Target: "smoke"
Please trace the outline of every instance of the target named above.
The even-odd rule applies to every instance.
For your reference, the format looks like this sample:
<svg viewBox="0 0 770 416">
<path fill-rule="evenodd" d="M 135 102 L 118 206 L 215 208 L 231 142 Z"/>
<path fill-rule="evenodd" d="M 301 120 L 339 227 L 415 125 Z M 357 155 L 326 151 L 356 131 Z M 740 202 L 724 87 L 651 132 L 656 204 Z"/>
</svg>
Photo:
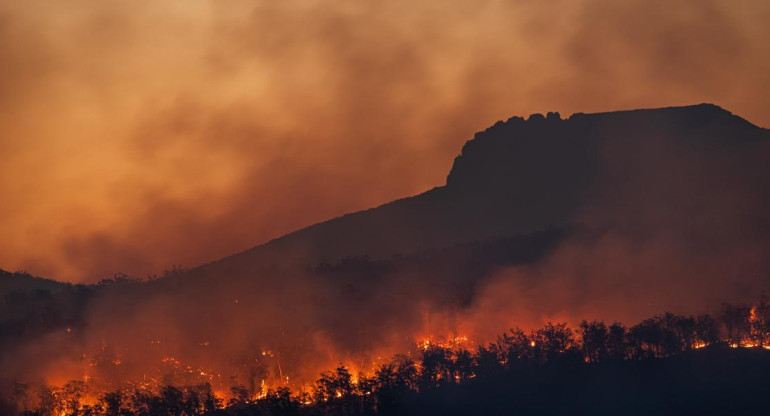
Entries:
<svg viewBox="0 0 770 416">
<path fill-rule="evenodd" d="M 372 371 L 377 365 L 389 362 L 394 354 L 413 350 L 415 337 L 423 330 L 423 313 L 436 307 L 431 300 L 423 296 L 427 287 L 425 283 L 411 283 L 405 278 L 388 274 L 364 280 L 329 283 L 330 276 L 294 267 L 273 273 L 263 271 L 256 275 L 229 276 L 210 280 L 159 280 L 148 283 L 101 288 L 97 295 L 87 303 L 81 319 L 68 328 L 62 327 L 8 349 L 0 356 L 3 365 L 2 382 L 17 381 L 33 385 L 62 385 L 71 380 L 86 380 L 93 392 L 111 391 L 142 382 L 152 385 L 210 383 L 220 395 L 229 396 L 231 386 L 246 386 L 252 394 L 259 394 L 263 381 L 271 388 L 288 385 L 296 392 L 309 387 L 322 371 L 343 363 L 355 371 Z"/>
<path fill-rule="evenodd" d="M 395 2 L 212 2 L 207 1 L 131 2 L 83 0 L 65 3 L 34 1 L 0 3 L 0 124 L 4 129 L 0 142 L 0 191 L 6 203 L 0 204 L 0 265 L 6 269 L 20 269 L 71 281 L 90 281 L 120 271 L 141 276 L 178 264 L 195 265 L 236 252 L 312 223 L 439 185 L 462 142 L 492 120 L 539 111 L 595 111 L 712 101 L 765 125 L 770 57 L 767 44 L 770 7 L 763 1 L 618 2 L 594 0 L 579 1 Z"/>
</svg>

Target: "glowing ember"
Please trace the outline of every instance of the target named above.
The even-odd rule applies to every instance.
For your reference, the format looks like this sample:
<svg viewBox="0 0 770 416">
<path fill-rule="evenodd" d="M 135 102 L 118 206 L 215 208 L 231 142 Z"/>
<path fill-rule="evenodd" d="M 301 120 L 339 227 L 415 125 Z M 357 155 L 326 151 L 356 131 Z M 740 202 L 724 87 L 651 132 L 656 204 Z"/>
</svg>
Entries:
<svg viewBox="0 0 770 416">
<path fill-rule="evenodd" d="M 213 365 L 206 365 L 190 356 L 156 356 L 157 370 L 141 375 L 140 381 L 130 381 L 130 374 L 122 381 L 112 381 L 132 370 L 131 355 L 117 352 L 104 342 L 96 354 L 77 353 L 80 365 L 74 382 L 64 375 L 49 380 L 49 385 L 62 397 L 76 397 L 81 406 L 102 400 L 104 392 L 121 390 L 149 397 L 160 395 L 167 387 L 186 389 L 190 386 L 206 386 L 221 404 L 232 400 L 250 403 L 274 398 L 278 392 L 293 392 L 296 402 L 305 406 L 348 399 L 352 395 L 363 397 L 377 394 L 376 381 L 405 362 L 410 362 L 416 378 L 411 388 L 418 389 L 418 384 L 427 382 L 434 386 L 458 384 L 477 377 L 482 355 L 468 335 L 449 334 L 445 336 L 417 336 L 411 349 L 397 360 L 388 360 L 391 352 L 383 349 L 367 356 L 345 360 L 338 369 L 344 377 L 331 373 L 331 387 L 325 396 L 314 396 L 320 384 L 297 373 L 297 366 L 283 367 L 280 359 L 290 354 L 267 348 L 256 349 L 253 356 L 239 361 L 245 370 L 235 378 Z M 719 335 L 719 327 L 711 338 L 701 338 L 702 332 L 684 332 L 686 325 L 671 334 L 682 334 L 680 344 L 674 352 L 664 350 L 667 341 L 662 338 L 648 338 L 671 328 L 665 326 L 687 321 L 673 316 L 653 318 L 629 329 L 620 326 L 622 359 L 641 359 L 645 357 L 665 357 L 690 349 L 696 350 L 721 344 L 734 348 L 770 350 L 762 309 L 756 306 L 751 308 L 744 307 L 741 319 L 734 319 L 737 330 Z M 579 353 L 585 363 L 600 362 L 609 357 L 611 347 L 606 327 L 581 325 L 581 332 L 574 332 L 566 324 L 548 324 L 541 329 L 527 332 L 517 329 L 498 338 L 497 342 L 481 348 L 493 356 L 490 361 L 504 368 L 518 361 L 544 362 L 556 355 Z M 61 394 L 71 383 L 81 383 L 81 390 Z M 591 349 L 591 343 L 601 339 L 603 349 Z M 155 352 L 162 349 L 158 340 L 149 342 Z M 192 345 L 209 346 L 209 341 L 194 341 Z M 658 332 L 648 330 L 652 324 L 657 325 Z M 57 412 L 53 414 L 76 414 L 71 411 Z M 599 332 L 587 332 L 590 327 Z"/>
</svg>

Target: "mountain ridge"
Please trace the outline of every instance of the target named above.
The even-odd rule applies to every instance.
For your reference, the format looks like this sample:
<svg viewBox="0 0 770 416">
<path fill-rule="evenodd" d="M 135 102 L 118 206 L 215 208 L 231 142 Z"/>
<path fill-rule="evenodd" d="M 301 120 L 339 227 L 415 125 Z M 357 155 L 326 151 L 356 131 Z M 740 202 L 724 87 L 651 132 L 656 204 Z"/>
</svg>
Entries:
<svg viewBox="0 0 770 416">
<path fill-rule="evenodd" d="M 362 210 L 341 215 L 291 232 L 240 252 L 194 267 L 193 273 L 253 271 L 289 263 L 309 265 L 339 261 L 346 257 L 384 258 L 514 235 L 527 235 L 546 230 L 567 230 L 574 227 L 576 207 L 595 192 L 590 183 L 602 175 L 599 147 L 602 141 L 621 142 L 624 137 L 631 136 L 629 142 L 647 135 L 664 134 L 689 144 L 724 146 L 765 140 L 769 142 L 770 130 L 758 126 L 714 104 L 704 104 L 590 113 L 577 112 L 564 119 L 558 112 L 534 113 L 525 118 L 517 116 L 498 121 L 466 141 L 453 162 L 444 184 L 415 195 L 404 197 Z M 629 126 L 642 132 L 627 133 Z M 704 140 L 691 140 L 696 135 Z"/>
<path fill-rule="evenodd" d="M 575 212 L 573 208 L 594 191 L 593 183 L 603 174 L 602 147 L 613 142 L 634 142 L 635 138 L 670 136 L 673 142 L 691 146 L 732 146 L 768 139 L 768 131 L 716 105 L 705 104 L 596 113 L 575 113 L 563 120 L 559 113 L 533 114 L 527 118 L 511 117 L 477 133 L 465 143 L 452 165 L 445 184 L 416 195 L 398 199 L 378 206 L 347 214 L 305 227 L 246 250 L 200 266 L 199 271 L 223 266 L 228 269 L 248 267 L 248 263 L 337 261 L 347 256 L 368 256 L 380 258 L 465 242 L 568 226 Z M 724 139 L 733 137 L 733 145 Z M 516 199 L 526 202 L 517 204 Z"/>
</svg>

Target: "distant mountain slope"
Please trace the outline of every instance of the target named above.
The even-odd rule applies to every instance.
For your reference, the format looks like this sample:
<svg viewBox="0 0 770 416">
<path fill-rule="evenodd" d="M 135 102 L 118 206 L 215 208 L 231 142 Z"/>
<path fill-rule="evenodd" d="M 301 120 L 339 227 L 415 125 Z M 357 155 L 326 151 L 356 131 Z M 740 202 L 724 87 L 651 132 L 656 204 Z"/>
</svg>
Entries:
<svg viewBox="0 0 770 416">
<path fill-rule="evenodd" d="M 350 214 L 305 228 L 246 251 L 203 266 L 198 271 L 227 272 L 250 269 L 260 265 L 285 261 L 314 263 L 321 260 L 334 262 L 347 256 L 367 256 L 378 258 L 496 237 L 529 233 L 587 222 L 600 227 L 622 220 L 611 216 L 624 210 L 605 206 L 610 201 L 633 206 L 641 201 L 627 200 L 626 190 L 629 186 L 655 200 L 653 205 L 671 208 L 671 215 L 685 215 L 691 203 L 704 203 L 709 193 L 741 188 L 754 196 L 768 183 L 766 151 L 770 133 L 715 105 L 703 104 L 692 106 L 592 114 L 577 113 L 564 120 L 556 113 L 531 115 L 527 120 L 517 117 L 495 124 L 466 143 L 448 175 L 446 185 L 371 209 Z M 610 211 L 605 223 L 596 224 L 588 213 L 598 206 Z M 626 211 L 621 217 L 637 215 Z"/>
<path fill-rule="evenodd" d="M 38 290 L 53 291 L 57 291 L 69 285 L 69 284 L 34 276 L 23 272 L 8 272 L 0 269 L 0 295 L 17 292 L 18 293 L 25 293 L 34 292 Z"/>
</svg>

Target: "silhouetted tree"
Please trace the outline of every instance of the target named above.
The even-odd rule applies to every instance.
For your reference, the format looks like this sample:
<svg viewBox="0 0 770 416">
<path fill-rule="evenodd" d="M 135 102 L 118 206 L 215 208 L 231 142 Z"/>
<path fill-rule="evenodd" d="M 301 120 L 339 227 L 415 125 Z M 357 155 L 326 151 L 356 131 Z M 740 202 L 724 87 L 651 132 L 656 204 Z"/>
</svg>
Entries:
<svg viewBox="0 0 770 416">
<path fill-rule="evenodd" d="M 750 322 L 749 324 L 750 308 L 745 305 L 735 305 L 723 303 L 720 319 L 725 327 L 728 341 L 733 344 L 738 344 L 743 340 L 749 337 L 751 333 Z"/>
<path fill-rule="evenodd" d="M 536 354 L 539 354 L 539 360 L 542 362 L 551 362 L 565 357 L 565 353 L 571 352 L 573 356 L 576 351 L 575 346 L 574 334 L 566 323 L 560 323 L 554 324 L 549 322 L 542 328 L 537 330 L 534 335 L 533 340 L 535 343 Z"/>
<path fill-rule="evenodd" d="M 178 416 L 183 414 L 185 407 L 183 391 L 179 388 L 175 386 L 165 386 L 161 388 L 160 395 L 160 406 L 158 406 L 159 410 L 155 414 L 162 415 Z"/>
<path fill-rule="evenodd" d="M 527 335 L 522 329 L 516 328 L 497 337 L 497 343 L 494 347 L 498 351 L 499 361 L 504 363 L 505 368 L 510 369 L 520 366 L 532 364 L 536 357 L 535 351 L 536 349 L 534 338 Z"/>
<path fill-rule="evenodd" d="M 419 373 L 415 362 L 409 357 L 402 355 L 396 355 L 393 361 L 397 366 L 396 375 L 397 373 L 397 384 L 403 388 L 403 391 L 416 391 L 418 387 Z"/>
<path fill-rule="evenodd" d="M 452 350 L 433 344 L 431 344 L 422 351 L 422 358 L 420 368 L 420 389 L 428 389 L 438 387 L 449 382 L 454 382 L 453 373 Z"/>
<path fill-rule="evenodd" d="M 719 323 L 708 314 L 698 316 L 696 319 L 695 328 L 696 337 L 699 341 L 708 345 L 716 343 L 720 341 L 720 336 Z"/>
<path fill-rule="evenodd" d="M 609 332 L 607 327 L 604 322 L 596 321 L 588 322 L 584 320 L 579 324 L 579 330 L 582 341 L 586 361 L 591 362 L 598 362 L 606 360 L 608 355 L 608 350 Z"/>
<path fill-rule="evenodd" d="M 299 411 L 300 403 L 294 398 L 292 398 L 290 389 L 287 387 L 280 387 L 274 391 L 270 391 L 262 401 L 263 406 L 268 412 L 268 414 L 278 416 L 292 416 L 299 415 Z M 344 367 L 340 367 L 338 370 L 338 375 L 341 375 L 340 368 L 344 369 L 344 373 L 349 377 L 350 375 Z M 349 399 L 349 392 L 348 396 L 344 396 L 346 400 Z M 343 414 L 349 414 L 347 411 Z M 350 380 L 349 378 L 348 378 L 348 385 Z M 342 375 L 343 379 L 346 376 Z"/>
<path fill-rule="evenodd" d="M 314 397 L 319 406 L 330 412 L 340 414 L 348 414 L 351 406 L 351 397 L 354 391 L 354 386 L 352 382 L 352 376 L 347 368 L 341 365 L 337 368 L 335 372 L 328 372 L 322 373 L 321 377 L 316 382 L 314 390 Z"/>
<path fill-rule="evenodd" d="M 503 368 L 501 354 L 496 344 L 491 344 L 487 347 L 479 346 L 475 357 L 476 363 L 475 372 L 481 377 L 491 377 L 500 374 Z"/>
<path fill-rule="evenodd" d="M 221 400 L 216 397 L 213 391 L 212 386 L 208 383 L 193 386 L 189 386 L 184 389 L 184 393 L 183 408 L 187 414 L 194 414 L 197 412 L 207 413 L 208 412 L 212 412 L 219 407 L 221 407 Z"/>
<path fill-rule="evenodd" d="M 663 316 L 652 318 L 652 323 L 657 326 L 657 332 L 661 338 L 658 341 L 660 356 L 669 356 L 687 349 L 687 340 L 694 340 L 694 321 L 666 312 Z"/>
<path fill-rule="evenodd" d="M 242 408 L 246 406 L 250 403 L 252 395 L 249 393 L 249 389 L 244 386 L 237 384 L 230 387 L 231 397 L 228 402 L 228 407 Z"/>
<path fill-rule="evenodd" d="M 652 318 L 644 321 L 630 328 L 628 334 L 629 345 L 631 350 L 631 356 L 635 359 L 644 359 L 662 356 L 663 333 L 658 321 Z"/>
<path fill-rule="evenodd" d="M 100 401 L 102 407 L 107 415 L 125 416 L 130 415 L 130 409 L 127 408 L 124 399 L 123 392 L 119 390 L 107 393 L 101 396 Z"/>
<path fill-rule="evenodd" d="M 357 413 L 363 415 L 375 414 L 377 403 L 376 389 L 377 391 L 377 380 L 376 376 L 370 377 L 365 376 L 363 373 L 359 373 L 357 382 L 355 387 L 355 396 L 358 397 L 358 406 Z"/>
<path fill-rule="evenodd" d="M 625 326 L 619 322 L 615 322 L 609 326 L 607 345 L 607 352 L 609 360 L 618 361 L 625 360 L 628 356 L 628 351 L 627 332 Z"/>
<path fill-rule="evenodd" d="M 766 293 L 763 291 L 756 306 L 750 311 L 750 326 L 752 341 L 760 347 L 768 345 L 770 341 L 770 305 Z"/>
<path fill-rule="evenodd" d="M 465 349 L 461 349 L 455 353 L 454 374 L 455 382 L 463 382 L 469 380 L 474 375 L 475 361 L 472 353 Z"/>
<path fill-rule="evenodd" d="M 384 364 L 375 372 L 376 388 L 375 394 L 377 402 L 376 406 L 379 413 L 388 415 L 397 413 L 397 400 L 406 390 L 403 385 L 400 385 L 395 365 L 393 364 Z"/>
</svg>

